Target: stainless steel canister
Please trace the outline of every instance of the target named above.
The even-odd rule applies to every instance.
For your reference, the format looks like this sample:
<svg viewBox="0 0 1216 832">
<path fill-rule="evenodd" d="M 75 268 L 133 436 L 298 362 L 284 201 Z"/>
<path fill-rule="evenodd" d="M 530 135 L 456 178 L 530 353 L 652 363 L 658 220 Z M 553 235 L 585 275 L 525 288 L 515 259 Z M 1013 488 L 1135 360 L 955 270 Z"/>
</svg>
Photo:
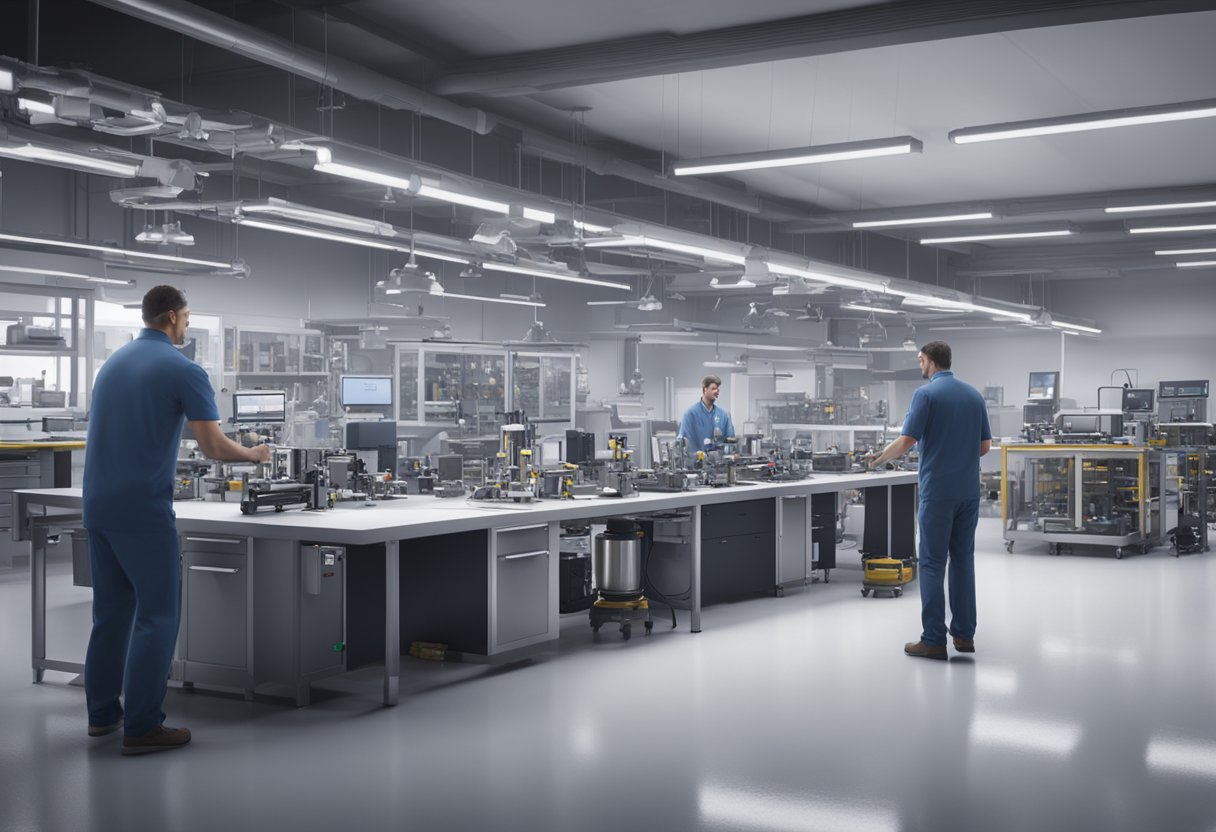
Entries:
<svg viewBox="0 0 1216 832">
<path fill-rule="evenodd" d="M 608 530 L 595 536 L 594 548 L 594 566 L 597 590 L 608 595 L 634 595 L 642 593 L 642 556 L 643 534 L 637 524 L 631 522 L 609 521 Z"/>
</svg>

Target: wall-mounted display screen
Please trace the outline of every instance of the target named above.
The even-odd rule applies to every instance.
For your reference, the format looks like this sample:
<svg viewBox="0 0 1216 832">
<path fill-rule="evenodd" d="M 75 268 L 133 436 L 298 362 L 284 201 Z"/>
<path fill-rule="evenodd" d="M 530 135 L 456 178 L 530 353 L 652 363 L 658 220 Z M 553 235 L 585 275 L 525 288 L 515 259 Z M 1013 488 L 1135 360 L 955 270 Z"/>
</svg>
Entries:
<svg viewBox="0 0 1216 832">
<path fill-rule="evenodd" d="M 1048 372 L 1030 372 L 1029 377 L 1028 399 L 1034 401 L 1055 401 L 1058 397 L 1059 375 L 1058 370 Z"/>
<path fill-rule="evenodd" d="M 258 391 L 238 391 L 233 393 L 233 421 L 237 423 L 281 423 L 285 421 L 286 409 L 286 393 L 281 391 Z"/>
<path fill-rule="evenodd" d="M 343 407 L 378 406 L 388 406 L 392 404 L 392 397 L 393 389 L 391 376 L 342 376 L 341 381 L 341 399 Z"/>
</svg>

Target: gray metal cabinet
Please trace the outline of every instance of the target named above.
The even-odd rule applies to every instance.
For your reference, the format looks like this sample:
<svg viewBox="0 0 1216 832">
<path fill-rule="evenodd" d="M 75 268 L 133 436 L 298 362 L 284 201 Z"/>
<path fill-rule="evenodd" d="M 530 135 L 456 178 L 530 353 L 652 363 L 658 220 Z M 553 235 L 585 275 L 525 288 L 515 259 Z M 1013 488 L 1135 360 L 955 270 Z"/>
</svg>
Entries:
<svg viewBox="0 0 1216 832">
<path fill-rule="evenodd" d="M 494 653 L 518 648 L 556 637 L 558 621 L 558 526 L 555 522 L 492 530 L 490 537 L 490 652 Z"/>
<path fill-rule="evenodd" d="M 250 698 L 254 687 L 252 672 L 252 561 L 249 555 L 250 542 L 248 538 L 183 535 L 181 539 L 182 557 L 182 620 L 178 643 L 178 677 L 188 684 L 200 683 L 241 689 Z"/>
<path fill-rule="evenodd" d="M 17 542 L 11 530 L 13 525 L 12 492 L 18 489 L 51 488 L 55 486 L 52 452 L 37 450 L 0 450 L 0 568 L 11 568 L 13 555 L 29 555 L 29 543 Z"/>
<path fill-rule="evenodd" d="M 782 496 L 776 501 L 778 538 L 777 586 L 779 594 L 787 586 L 805 584 L 812 575 L 808 499 L 805 495 Z"/>
</svg>

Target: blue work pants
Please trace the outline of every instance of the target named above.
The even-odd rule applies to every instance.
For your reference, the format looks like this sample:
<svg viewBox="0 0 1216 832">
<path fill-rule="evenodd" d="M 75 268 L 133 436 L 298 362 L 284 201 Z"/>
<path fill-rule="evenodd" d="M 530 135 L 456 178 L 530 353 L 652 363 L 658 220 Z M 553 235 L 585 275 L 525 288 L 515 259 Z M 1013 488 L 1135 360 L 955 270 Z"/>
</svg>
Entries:
<svg viewBox="0 0 1216 832">
<path fill-rule="evenodd" d="M 110 725 L 122 719 L 126 736 L 139 736 L 150 732 L 164 721 L 163 704 L 180 621 L 180 560 L 176 530 L 171 528 L 139 532 L 88 530 L 93 587 L 93 626 L 86 656 L 85 681 L 89 725 Z"/>
<path fill-rule="evenodd" d="M 919 505 L 919 576 L 922 610 L 922 643 L 932 646 L 945 646 L 948 633 L 961 639 L 973 639 L 976 627 L 976 599 L 974 558 L 975 536 L 978 520 L 979 500 L 922 500 Z M 949 598 L 952 620 L 948 631 L 945 622 L 945 601 L 944 582 L 949 575 Z"/>
</svg>

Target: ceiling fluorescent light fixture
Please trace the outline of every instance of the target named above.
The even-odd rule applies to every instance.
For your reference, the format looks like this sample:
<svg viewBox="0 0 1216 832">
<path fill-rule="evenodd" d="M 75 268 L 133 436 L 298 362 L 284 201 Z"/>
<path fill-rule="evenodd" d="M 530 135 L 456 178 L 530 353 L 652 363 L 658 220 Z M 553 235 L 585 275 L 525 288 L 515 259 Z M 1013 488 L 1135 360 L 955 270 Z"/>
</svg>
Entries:
<svg viewBox="0 0 1216 832">
<path fill-rule="evenodd" d="M 528 207 L 524 206 L 522 210 L 522 214 L 525 219 L 536 221 L 546 224 L 552 224 L 556 222 L 556 215 L 552 212 Z"/>
<path fill-rule="evenodd" d="M 470 300 L 488 303 L 492 303 L 514 305 L 538 308 L 543 308 L 547 305 L 544 302 L 520 299 L 495 297 L 479 296 L 447 292 L 445 291 L 443 295 L 444 298 L 452 298 L 464 300 Z"/>
<path fill-rule="evenodd" d="M 631 286 L 624 284 L 584 277 L 577 275 L 548 271 L 543 269 L 489 261 L 485 261 L 482 265 L 483 269 L 487 270 L 538 277 L 567 282 L 631 291 Z"/>
<path fill-rule="evenodd" d="M 15 146 L 0 146 L 0 157 L 7 157 L 25 161 L 40 162 L 126 178 L 138 176 L 140 164 L 116 161 L 102 157 L 96 157 L 86 154 L 27 144 Z"/>
<path fill-rule="evenodd" d="M 1216 116 L 1216 99 L 1202 100 L 1146 107 L 1103 111 L 1067 116 L 979 126 L 954 130 L 949 133 L 950 142 L 962 144 L 1049 135 L 1205 118 Z"/>
<path fill-rule="evenodd" d="M 889 287 L 888 292 L 905 297 L 905 304 L 933 309 L 942 309 L 961 312 L 981 312 L 1000 317 L 1029 322 L 1032 318 L 1031 314 L 998 308 L 972 302 L 941 298 Z"/>
<path fill-rule="evenodd" d="M 1126 213 L 1207 208 L 1216 207 L 1216 200 L 1194 202 L 1141 205 L 1132 205 L 1108 207 L 1104 209 L 1105 213 Z"/>
<path fill-rule="evenodd" d="M 921 152 L 923 146 L 921 141 L 910 136 L 901 136 L 883 139 L 708 157 L 677 162 L 672 167 L 672 173 L 677 176 L 710 174 L 736 171 L 796 166 Z"/>
<path fill-rule="evenodd" d="M 12 92 L 15 88 L 15 79 L 12 71 L 4 69 L 0 69 L 0 92 Z"/>
<path fill-rule="evenodd" d="M 944 223 L 977 220 L 993 219 L 994 215 L 990 212 L 975 212 L 975 213 L 894 219 L 861 221 L 852 223 L 852 227 L 856 229 Z"/>
<path fill-rule="evenodd" d="M 809 269 L 783 265 L 776 263 L 768 263 L 767 267 L 770 273 L 791 277 L 797 277 L 808 280 L 868 291 L 883 291 L 883 286 L 876 282 L 870 282 L 826 273 L 816 272 Z"/>
<path fill-rule="evenodd" d="M 1211 267 L 1216 266 L 1216 260 L 1207 260 L 1205 261 L 1197 261 L 1179 262 L 1175 264 L 1179 268 L 1188 268 Z"/>
<path fill-rule="evenodd" d="M 901 314 L 900 310 L 892 309 L 888 307 L 874 306 L 857 303 L 848 302 L 841 305 L 842 308 L 853 310 L 884 314 Z"/>
<path fill-rule="evenodd" d="M 380 234 L 391 233 L 391 228 L 388 224 L 374 220 L 311 208 L 273 200 L 265 204 L 242 205 L 239 211 L 243 214 L 269 214 L 289 219 L 318 224 L 368 234 Z"/>
<path fill-rule="evenodd" d="M 133 251 L 100 245 L 0 233 L 0 243 L 8 242 L 17 244 L 36 245 L 97 252 L 139 259 L 145 259 L 196 265 L 228 270 L 233 268 L 233 264 L 150 252 Z"/>
<path fill-rule="evenodd" d="M 745 255 L 726 252 L 716 249 L 639 235 L 626 235 L 618 237 L 586 241 L 584 245 L 589 248 L 648 247 L 700 257 L 736 265 L 746 265 Z"/>
<path fill-rule="evenodd" d="M 417 257 L 426 258 L 447 262 L 462 264 L 468 265 L 471 261 L 467 258 L 451 254 L 419 249 L 415 249 L 411 252 Z"/>
<path fill-rule="evenodd" d="M 430 185 L 424 184 L 417 189 L 417 195 L 421 197 L 430 198 L 506 215 L 510 213 L 510 208 L 509 204 L 482 198 L 445 189 Z"/>
<path fill-rule="evenodd" d="M 1094 334 L 1101 334 L 1103 330 L 1093 327 L 1069 322 L 1053 318 L 1051 325 L 1058 328 L 1083 332 Z"/>
<path fill-rule="evenodd" d="M 413 193 L 420 187 L 419 179 L 415 178 L 397 176 L 382 172 L 340 163 L 319 161 L 313 166 L 316 171 L 330 174 L 344 178 L 380 185 Z M 318 161 L 322 158 L 321 150 L 318 150 Z"/>
<path fill-rule="evenodd" d="M 235 219 L 241 227 L 250 227 L 324 240 L 344 243 L 382 250 L 401 252 L 406 252 L 410 250 L 408 245 L 394 244 L 368 238 L 355 237 L 335 232 L 326 231 L 319 229 L 273 222 L 241 216 Z"/>
<path fill-rule="evenodd" d="M 21 274 L 27 274 L 51 277 L 57 277 L 81 280 L 100 284 L 130 286 L 135 284 L 135 280 L 127 280 L 60 271 L 43 269 L 0 265 L 0 271 Z"/>
<path fill-rule="evenodd" d="M 1216 254 L 1216 247 L 1211 248 L 1199 248 L 1187 249 L 1165 250 L 1159 250 L 1154 252 L 1155 255 L 1162 256 L 1192 255 L 1197 254 Z"/>
<path fill-rule="evenodd" d="M 1206 224 L 1185 225 L 1167 226 L 1150 226 L 1133 228 L 1129 228 L 1128 232 L 1132 234 L 1151 233 L 1175 233 L 1201 231 L 1209 231 L 1216 230 L 1216 224 Z"/>
<path fill-rule="evenodd" d="M 999 233 L 995 233 L 936 238 L 925 238 L 920 240 L 920 244 L 927 245 L 990 241 L 1058 237 L 1074 235 L 1074 231 L 1070 229 L 1053 229 L 1042 231 Z"/>
<path fill-rule="evenodd" d="M 18 101 L 18 108 L 30 113 L 36 113 L 50 115 L 55 115 L 55 108 L 51 103 L 19 96 Z"/>
<path fill-rule="evenodd" d="M 576 229 L 586 232 L 604 234 L 610 233 L 613 230 L 609 227 L 588 223 L 578 220 L 574 220 L 573 224 Z"/>
</svg>

